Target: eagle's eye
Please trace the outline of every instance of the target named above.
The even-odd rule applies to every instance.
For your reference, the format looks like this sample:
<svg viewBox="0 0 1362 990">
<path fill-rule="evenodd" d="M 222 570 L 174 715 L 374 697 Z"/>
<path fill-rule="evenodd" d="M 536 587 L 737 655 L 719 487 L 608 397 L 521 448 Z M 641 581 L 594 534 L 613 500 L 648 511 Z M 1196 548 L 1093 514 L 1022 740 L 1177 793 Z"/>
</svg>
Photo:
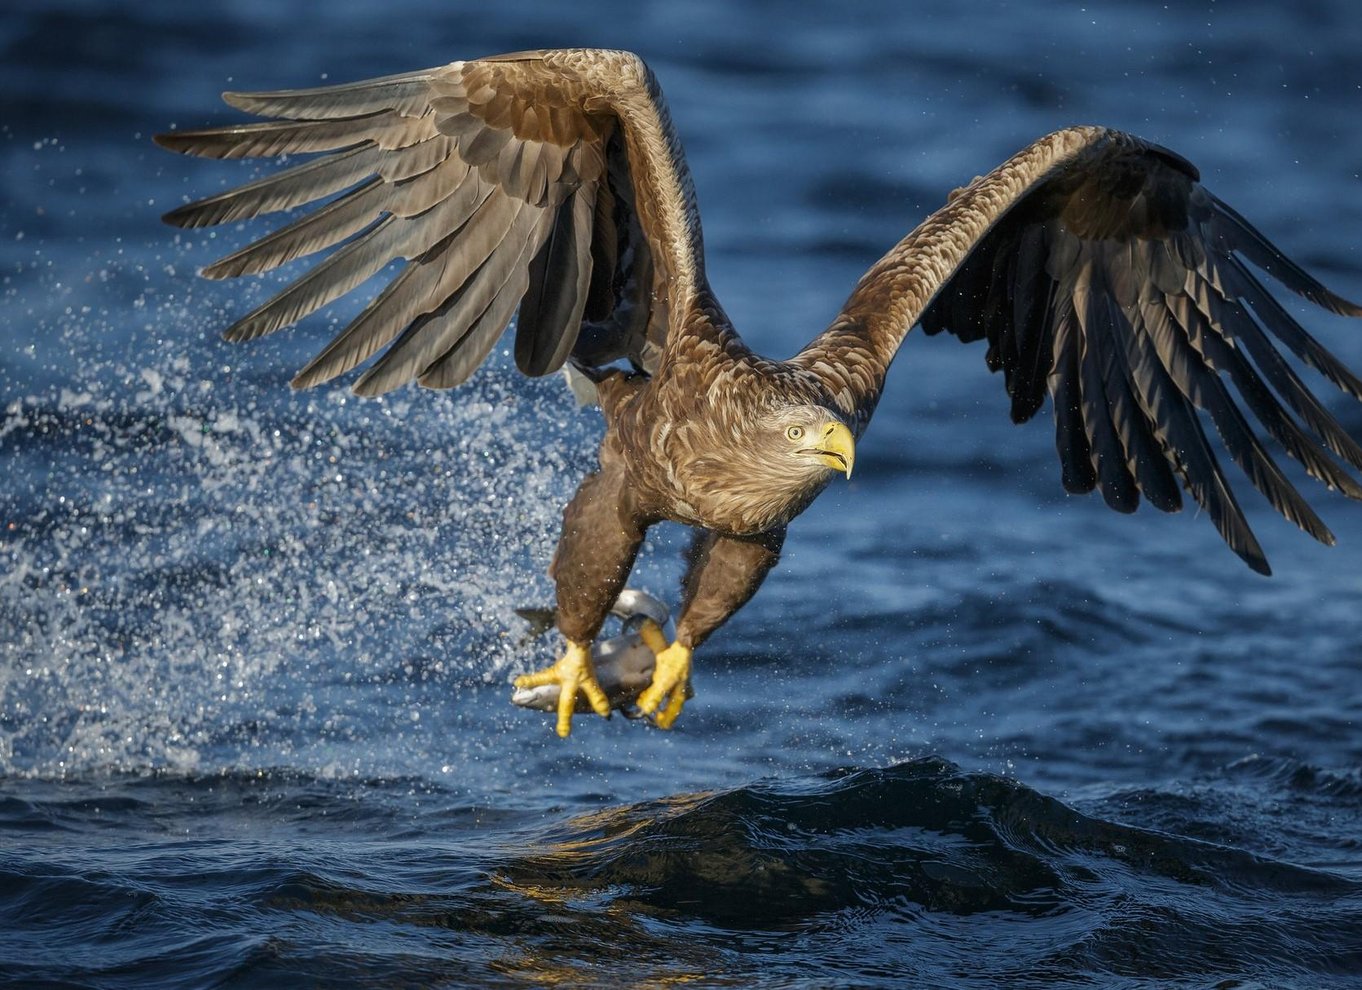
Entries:
<svg viewBox="0 0 1362 990">
<path fill-rule="evenodd" d="M 789 440 L 797 442 L 803 438 L 805 432 L 803 427 L 796 425 L 789 427 L 786 432 Z"/>
</svg>

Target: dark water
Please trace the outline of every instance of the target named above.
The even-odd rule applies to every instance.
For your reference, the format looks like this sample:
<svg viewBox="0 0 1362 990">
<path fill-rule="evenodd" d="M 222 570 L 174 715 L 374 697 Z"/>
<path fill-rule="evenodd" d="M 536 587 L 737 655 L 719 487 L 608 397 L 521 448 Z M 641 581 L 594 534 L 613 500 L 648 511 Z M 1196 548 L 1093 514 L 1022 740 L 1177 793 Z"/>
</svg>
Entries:
<svg viewBox="0 0 1362 990">
<path fill-rule="evenodd" d="M 1362 297 L 1362 20 L 1349 3 L 1076 6 L 679 4 L 139 3 L 43 0 L 0 13 L 0 408 L 0 982 L 57 986 L 909 986 L 1362 987 L 1362 507 L 1313 493 L 1340 546 L 1318 548 L 1245 495 L 1277 577 L 1252 575 L 1194 515 L 1122 517 L 1060 492 L 1048 420 L 1016 429 L 980 352 L 943 340 L 909 339 L 849 485 L 836 485 L 794 526 L 784 562 L 759 596 L 697 658 L 696 696 L 671 734 L 621 720 L 585 720 L 561 743 L 543 717 L 508 705 L 508 676 L 549 658 L 551 638 L 526 643 L 514 606 L 545 603 L 558 508 L 589 463 L 598 423 L 575 411 L 558 381 L 525 383 L 500 363 L 462 391 L 359 402 L 338 388 L 291 396 L 283 382 L 325 335 L 325 321 L 249 348 L 221 344 L 215 331 L 269 287 L 203 284 L 193 270 L 242 241 L 242 232 L 180 235 L 156 222 L 162 210 L 254 172 L 176 159 L 149 146 L 152 131 L 229 120 L 216 92 L 340 81 L 528 46 L 596 44 L 640 49 L 660 73 L 695 171 L 715 289 L 755 347 L 788 355 L 828 321 L 861 271 L 948 192 L 1039 134 L 1074 121 L 1115 124 L 1172 147 L 1198 163 L 1210 187 L 1341 292 Z M 639 582 L 673 600 L 681 533 L 658 530 Z M 1362 326 L 1301 310 L 1306 326 L 1362 369 Z M 1321 390 L 1357 436 L 1362 410 Z"/>
</svg>

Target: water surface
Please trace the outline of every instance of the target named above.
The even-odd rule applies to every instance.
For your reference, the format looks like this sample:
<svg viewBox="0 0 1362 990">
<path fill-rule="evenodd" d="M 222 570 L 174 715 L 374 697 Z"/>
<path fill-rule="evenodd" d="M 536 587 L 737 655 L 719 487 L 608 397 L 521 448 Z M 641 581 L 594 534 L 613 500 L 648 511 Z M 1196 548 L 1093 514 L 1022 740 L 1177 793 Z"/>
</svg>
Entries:
<svg viewBox="0 0 1362 990">
<path fill-rule="evenodd" d="M 0 22 L 0 407 L 0 976 L 22 986 L 466 985 L 941 986 L 1341 987 L 1362 985 L 1361 507 L 1312 491 L 1340 545 L 1320 548 L 1244 495 L 1277 576 L 1251 574 L 1195 514 L 1122 516 L 1061 492 L 1048 418 L 1016 428 L 980 350 L 914 336 L 904 347 L 850 484 L 835 484 L 792 529 L 784 561 L 759 596 L 697 656 L 696 696 L 671 734 L 624 720 L 580 720 L 570 741 L 507 702 L 509 676 L 550 658 L 552 638 L 527 641 L 514 607 L 545 603 L 559 508 L 591 461 L 599 421 L 575 410 L 560 382 L 520 380 L 504 356 L 463 390 L 359 401 L 338 387 L 292 395 L 284 384 L 330 329 L 326 318 L 247 348 L 222 344 L 216 332 L 271 287 L 198 281 L 193 271 L 241 242 L 246 231 L 177 232 L 158 224 L 161 211 L 255 174 L 256 165 L 188 162 L 151 147 L 153 131 L 232 120 L 217 91 L 348 80 L 500 51 L 578 43 L 637 48 L 659 72 L 696 176 L 713 285 L 754 347 L 785 356 L 826 325 L 861 272 L 948 193 L 1041 133 L 1073 122 L 1114 124 L 1169 146 L 1198 163 L 1208 186 L 1341 293 L 1362 297 L 1362 23 L 1348 4 L 1199 6 L 841 5 L 808 12 L 777 4 L 519 4 L 514 10 L 399 0 L 300 7 L 256 2 L 12 4 Z M 674 602 L 683 532 L 656 529 L 637 581 Z M 1354 368 L 1362 368 L 1359 327 L 1298 307 L 1303 323 Z M 1362 412 L 1311 378 L 1356 436 Z"/>
</svg>

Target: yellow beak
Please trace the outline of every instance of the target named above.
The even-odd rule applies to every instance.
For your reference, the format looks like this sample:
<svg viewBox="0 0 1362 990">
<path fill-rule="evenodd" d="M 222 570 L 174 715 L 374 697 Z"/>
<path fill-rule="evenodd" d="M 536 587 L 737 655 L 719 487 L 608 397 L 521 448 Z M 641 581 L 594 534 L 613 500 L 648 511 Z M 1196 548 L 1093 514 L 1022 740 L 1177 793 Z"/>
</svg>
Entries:
<svg viewBox="0 0 1362 990">
<path fill-rule="evenodd" d="M 851 477 L 855 455 L 855 442 L 850 430 L 842 422 L 833 422 L 823 427 L 821 435 L 815 446 L 807 450 L 829 468 L 844 473 L 847 478 Z"/>
</svg>

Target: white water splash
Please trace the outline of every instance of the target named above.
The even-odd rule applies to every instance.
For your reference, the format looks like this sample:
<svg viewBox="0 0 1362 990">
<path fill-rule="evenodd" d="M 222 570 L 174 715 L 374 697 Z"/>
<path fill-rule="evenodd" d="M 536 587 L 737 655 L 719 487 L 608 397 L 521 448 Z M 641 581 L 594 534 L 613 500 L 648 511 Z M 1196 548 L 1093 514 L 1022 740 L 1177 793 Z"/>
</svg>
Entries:
<svg viewBox="0 0 1362 990">
<path fill-rule="evenodd" d="M 514 607 L 552 601 L 547 567 L 562 504 L 592 457 L 591 419 L 578 415 L 560 381 L 526 382 L 501 362 L 455 393 L 405 390 L 381 400 L 358 400 L 338 387 L 292 396 L 281 381 L 243 380 L 186 340 L 211 337 L 218 314 L 192 315 L 189 299 L 151 292 L 138 298 L 165 299 L 110 320 L 111 307 L 66 308 L 61 331 L 64 367 L 48 367 L 61 384 L 7 402 L 0 438 L 8 478 L 0 501 L 0 773 L 62 776 L 97 769 L 191 769 L 279 763 L 313 741 L 332 760 L 338 743 L 418 719 L 425 690 L 449 695 L 482 684 L 502 684 L 512 663 L 525 665 Z M 141 363 L 104 356 L 132 337 Z M 249 369 L 251 348 L 232 355 Z"/>
</svg>

